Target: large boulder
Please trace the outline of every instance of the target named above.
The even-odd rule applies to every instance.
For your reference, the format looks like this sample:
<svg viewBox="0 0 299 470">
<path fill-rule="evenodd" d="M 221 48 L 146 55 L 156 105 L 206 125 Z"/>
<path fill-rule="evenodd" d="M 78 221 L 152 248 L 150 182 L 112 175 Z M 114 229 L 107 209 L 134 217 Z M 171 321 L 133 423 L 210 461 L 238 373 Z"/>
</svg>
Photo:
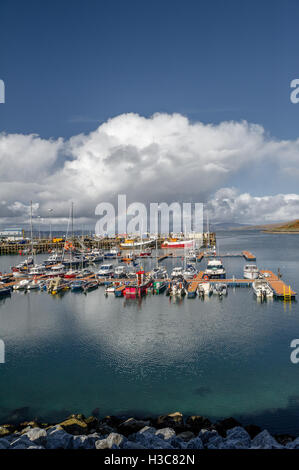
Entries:
<svg viewBox="0 0 299 470">
<path fill-rule="evenodd" d="M 72 448 L 75 449 L 93 449 L 95 448 L 95 444 L 99 439 L 100 438 L 99 434 L 94 433 L 94 434 L 87 435 L 73 436 L 72 443 Z"/>
<path fill-rule="evenodd" d="M 155 433 L 155 435 L 161 438 L 166 440 L 170 439 L 176 435 L 175 431 L 173 429 L 169 428 L 164 428 L 157 430 Z"/>
<path fill-rule="evenodd" d="M 10 441 L 4 438 L 0 438 L 0 450 L 3 449 L 7 449 L 10 445 Z"/>
<path fill-rule="evenodd" d="M 135 433 L 139 431 L 143 428 L 147 426 L 149 426 L 150 422 L 149 421 L 137 420 L 134 418 L 130 418 L 125 421 L 119 424 L 117 428 L 118 432 L 126 436 Z"/>
<path fill-rule="evenodd" d="M 46 430 L 35 427 L 31 429 L 30 429 L 24 434 L 21 435 L 28 437 L 29 440 L 33 442 L 32 443 L 38 446 L 42 446 L 45 445 L 47 436 L 47 434 Z"/>
<path fill-rule="evenodd" d="M 295 438 L 294 436 L 287 434 L 277 434 L 279 435 L 274 435 L 274 437 L 278 443 L 284 446 L 289 443 L 293 442 Z"/>
<path fill-rule="evenodd" d="M 100 439 L 95 442 L 95 448 L 101 450 L 103 450 L 108 449 L 108 445 L 107 438 L 103 439 Z"/>
<path fill-rule="evenodd" d="M 186 449 L 187 447 L 188 442 L 187 442 L 177 435 L 175 436 L 169 440 L 170 445 L 175 449 Z"/>
<path fill-rule="evenodd" d="M 175 412 L 167 415 L 163 415 L 159 416 L 156 423 L 158 428 L 166 428 L 166 427 L 174 429 L 176 431 L 181 432 L 185 430 L 184 422 L 182 413 L 178 412 Z"/>
<path fill-rule="evenodd" d="M 223 437 L 225 437 L 228 430 L 233 428 L 236 427 L 241 427 L 241 424 L 235 419 L 231 417 L 223 420 L 217 421 L 213 426 L 219 434 Z"/>
<path fill-rule="evenodd" d="M 177 435 L 177 437 L 182 439 L 183 441 L 187 442 L 192 439 L 196 437 L 193 432 L 189 431 L 185 431 L 180 433 Z"/>
<path fill-rule="evenodd" d="M 115 448 L 115 446 L 120 447 L 121 447 L 123 443 L 127 440 L 124 436 L 118 433 L 112 433 L 108 435 L 107 439 L 108 449 Z"/>
<path fill-rule="evenodd" d="M 16 436 L 16 438 L 11 441 L 10 446 L 9 448 L 14 449 L 23 449 L 27 448 L 32 445 L 33 445 L 32 441 L 25 435 L 20 435 L 22 436 Z"/>
<path fill-rule="evenodd" d="M 73 436 L 64 431 L 60 426 L 55 426 L 53 427 L 48 429 L 47 431 L 46 448 L 49 449 L 68 449 L 72 447 L 72 444 Z"/>
<path fill-rule="evenodd" d="M 297 438 L 293 441 L 286 444 L 285 448 L 288 449 L 299 449 L 299 437 Z"/>
<path fill-rule="evenodd" d="M 138 443 L 145 447 L 147 449 L 171 449 L 174 447 L 170 444 L 169 440 L 164 440 L 164 438 L 162 438 L 151 432 L 139 432 L 130 436 L 130 440 Z"/>
<path fill-rule="evenodd" d="M 266 430 L 265 430 L 260 433 L 253 439 L 251 444 L 251 448 L 258 449 L 280 449 L 284 447 L 278 443 L 270 433 Z"/>
<path fill-rule="evenodd" d="M 98 419 L 92 415 L 84 420 L 87 425 L 89 433 L 90 432 L 95 432 L 97 430 L 99 423 Z"/>
<path fill-rule="evenodd" d="M 194 416 L 189 416 L 186 421 L 187 426 L 195 433 L 197 433 L 202 429 L 210 429 L 212 424 L 208 418 L 198 415 L 192 415 Z"/>
<path fill-rule="evenodd" d="M 9 435 L 14 431 L 14 427 L 7 425 L 4 425 L 0 426 L 0 437 L 4 437 Z"/>
<path fill-rule="evenodd" d="M 203 429 L 199 432 L 198 437 L 200 438 L 204 445 L 208 443 L 210 439 L 214 438 L 219 436 L 216 430 L 212 429 L 212 430 Z"/>
<path fill-rule="evenodd" d="M 227 436 L 224 440 L 224 441 L 228 448 L 233 449 L 246 449 L 250 448 L 251 442 L 250 436 L 247 431 L 243 428 L 238 426 L 227 431 Z"/>
<path fill-rule="evenodd" d="M 100 423 L 100 424 L 104 424 L 109 426 L 112 428 L 117 428 L 123 420 L 123 419 L 120 418 L 116 416 L 107 416 L 101 420 Z"/>
<path fill-rule="evenodd" d="M 200 438 L 198 437 L 196 437 L 192 439 L 187 443 L 186 449 L 203 449 L 204 447 L 204 446 Z"/>
<path fill-rule="evenodd" d="M 80 417 L 81 418 L 74 417 L 70 417 L 70 418 L 58 424 L 67 432 L 67 433 L 75 435 L 79 435 L 86 434 L 88 431 L 88 426 L 84 420 Z"/>
</svg>

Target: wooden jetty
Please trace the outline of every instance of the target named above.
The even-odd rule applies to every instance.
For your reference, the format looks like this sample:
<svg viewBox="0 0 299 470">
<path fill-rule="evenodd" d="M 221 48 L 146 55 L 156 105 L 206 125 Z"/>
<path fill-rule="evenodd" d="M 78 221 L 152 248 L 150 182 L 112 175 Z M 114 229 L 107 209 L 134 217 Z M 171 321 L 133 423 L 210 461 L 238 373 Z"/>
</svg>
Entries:
<svg viewBox="0 0 299 470">
<path fill-rule="evenodd" d="M 285 282 L 278 278 L 279 277 L 272 272 L 273 271 L 267 270 L 260 270 L 260 273 L 263 274 L 273 291 L 275 297 L 279 299 L 290 300 L 295 299 L 297 293 L 292 290 L 290 285 L 285 284 Z"/>
<path fill-rule="evenodd" d="M 242 251 L 242 256 L 248 261 L 256 261 L 256 258 L 251 252 L 247 251 Z"/>
</svg>

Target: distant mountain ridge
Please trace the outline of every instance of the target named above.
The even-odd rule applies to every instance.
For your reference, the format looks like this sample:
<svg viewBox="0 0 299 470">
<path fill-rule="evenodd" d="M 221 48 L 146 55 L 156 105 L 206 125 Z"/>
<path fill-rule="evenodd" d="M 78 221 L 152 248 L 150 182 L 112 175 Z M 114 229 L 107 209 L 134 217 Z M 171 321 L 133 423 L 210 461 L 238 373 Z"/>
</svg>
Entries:
<svg viewBox="0 0 299 470">
<path fill-rule="evenodd" d="M 299 233 L 299 219 L 283 223 L 282 222 L 278 223 L 265 224 L 261 225 L 257 225 L 253 226 L 253 225 L 238 227 L 234 228 L 237 230 L 261 230 L 265 232 L 274 233 Z"/>
</svg>

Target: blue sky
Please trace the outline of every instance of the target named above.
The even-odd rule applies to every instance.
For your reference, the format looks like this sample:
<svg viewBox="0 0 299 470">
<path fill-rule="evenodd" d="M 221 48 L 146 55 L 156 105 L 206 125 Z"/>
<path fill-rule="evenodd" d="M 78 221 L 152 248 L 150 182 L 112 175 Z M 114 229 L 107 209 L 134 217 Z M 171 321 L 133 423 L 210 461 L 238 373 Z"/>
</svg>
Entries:
<svg viewBox="0 0 299 470">
<path fill-rule="evenodd" d="M 7 92 L 6 105 L 0 109 L 1 128 L 9 132 L 36 132 L 45 137 L 70 136 L 82 131 L 89 131 L 108 118 L 126 112 L 136 112 L 146 116 L 158 111 L 183 113 L 193 120 L 215 122 L 244 119 L 262 124 L 269 133 L 280 138 L 293 138 L 297 136 L 299 108 L 291 104 L 289 98 L 289 82 L 298 75 L 298 56 L 299 30 L 298 25 L 299 3 L 295 0 L 238 1 L 234 0 L 164 0 L 54 1 L 31 1 L 2 0 L 0 8 L 1 20 L 0 40 L 1 48 L 1 78 L 5 80 Z"/>
<path fill-rule="evenodd" d="M 218 218 L 223 212 L 233 220 L 280 220 L 299 216 L 298 180 L 299 176 L 299 147 L 298 139 L 299 106 L 290 102 L 290 81 L 299 76 L 298 40 L 299 1 L 295 0 L 225 0 L 150 0 L 68 1 L 0 0 L 0 77 L 6 84 L 6 101 L 0 108 L 0 154 L 1 198 L 0 223 L 6 223 L 6 217 L 21 217 L 31 199 L 36 201 L 39 213 L 46 218 L 49 207 L 55 206 L 58 223 L 71 199 L 75 201 L 82 218 L 93 211 L 97 201 L 120 192 L 130 193 L 132 199 L 162 200 L 191 199 L 205 202 L 211 198 L 211 206 Z M 111 171 L 111 161 L 119 161 L 120 172 Z M 262 126 L 258 128 L 241 124 L 243 120 Z M 150 117 L 159 112 L 157 119 Z M 226 121 L 236 122 L 227 126 Z"/>
</svg>

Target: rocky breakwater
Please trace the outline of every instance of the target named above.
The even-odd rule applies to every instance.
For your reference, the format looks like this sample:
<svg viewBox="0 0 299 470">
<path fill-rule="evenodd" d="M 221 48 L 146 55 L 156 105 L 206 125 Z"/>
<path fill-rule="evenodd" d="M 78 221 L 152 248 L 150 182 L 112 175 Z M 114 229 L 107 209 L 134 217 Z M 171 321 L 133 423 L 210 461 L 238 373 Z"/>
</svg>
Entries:
<svg viewBox="0 0 299 470">
<path fill-rule="evenodd" d="M 299 449 L 299 439 L 289 435 L 271 435 L 267 430 L 263 430 L 254 425 L 244 426 L 234 419 L 230 418 L 213 423 L 203 416 L 190 416 L 185 418 L 181 413 L 176 412 L 156 418 L 137 419 L 133 417 L 125 418 L 110 416 L 100 419 L 93 416 L 87 418 L 83 415 L 77 414 L 69 416 L 66 420 L 54 425 L 34 421 L 17 424 L 5 424 L 0 427 L 0 449 L 250 449 Z"/>
</svg>

